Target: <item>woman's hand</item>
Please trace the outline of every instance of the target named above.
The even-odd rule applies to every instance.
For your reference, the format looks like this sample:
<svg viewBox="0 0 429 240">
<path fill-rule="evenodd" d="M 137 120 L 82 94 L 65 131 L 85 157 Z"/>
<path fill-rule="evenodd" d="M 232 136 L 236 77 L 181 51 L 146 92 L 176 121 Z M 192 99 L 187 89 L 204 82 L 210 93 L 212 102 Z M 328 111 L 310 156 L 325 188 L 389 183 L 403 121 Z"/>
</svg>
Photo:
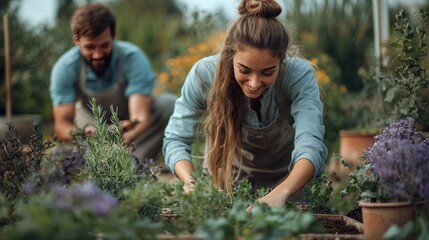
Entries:
<svg viewBox="0 0 429 240">
<path fill-rule="evenodd" d="M 192 181 L 190 182 L 188 182 L 184 183 L 183 187 L 182 188 L 185 194 L 189 193 L 189 192 L 193 191 L 193 189 L 194 185 Z"/>
<path fill-rule="evenodd" d="M 192 191 L 194 186 L 194 180 L 192 176 L 191 175 L 194 171 L 194 169 L 191 161 L 185 160 L 179 160 L 175 165 L 174 167 L 176 175 L 184 184 L 182 188 L 184 192 L 184 193 L 188 193 Z"/>
<path fill-rule="evenodd" d="M 272 191 L 263 197 L 256 200 L 259 203 L 263 203 L 267 204 L 270 208 L 281 207 L 285 206 L 287 198 L 285 195 L 277 193 L 278 192 Z M 251 204 L 246 210 L 247 215 L 248 214 L 251 214 L 252 206 Z"/>
<path fill-rule="evenodd" d="M 285 206 L 287 198 L 285 197 L 272 191 L 263 197 L 257 200 L 257 202 L 266 204 L 270 207 L 272 208 L 275 207 L 281 207 Z"/>
</svg>

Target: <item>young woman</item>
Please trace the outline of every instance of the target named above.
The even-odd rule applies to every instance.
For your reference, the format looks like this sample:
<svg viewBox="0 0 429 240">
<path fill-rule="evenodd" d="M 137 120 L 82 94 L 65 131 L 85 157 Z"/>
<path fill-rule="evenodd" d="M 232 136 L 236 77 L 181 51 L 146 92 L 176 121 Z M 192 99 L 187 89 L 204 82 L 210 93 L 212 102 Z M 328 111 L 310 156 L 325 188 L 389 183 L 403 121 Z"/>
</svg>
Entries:
<svg viewBox="0 0 429 240">
<path fill-rule="evenodd" d="M 234 180 L 247 177 L 254 188 L 267 187 L 273 188 L 267 195 L 258 200 L 272 207 L 283 206 L 289 197 L 304 187 L 313 177 L 323 173 L 327 150 L 323 143 L 324 129 L 322 118 L 323 109 L 313 68 L 308 62 L 300 58 L 287 55 L 289 36 L 285 28 L 276 18 L 283 9 L 273 0 L 242 0 L 238 7 L 240 17 L 230 26 L 222 49 L 219 55 L 203 58 L 194 65 L 187 77 L 183 87 L 181 96 L 176 102 L 174 112 L 165 131 L 163 150 L 167 167 L 184 183 L 184 192 L 192 190 L 192 174 L 194 170 L 191 160 L 191 145 L 195 138 L 197 129 L 200 123 L 204 126 L 206 141 L 206 163 L 216 186 L 231 193 Z"/>
</svg>

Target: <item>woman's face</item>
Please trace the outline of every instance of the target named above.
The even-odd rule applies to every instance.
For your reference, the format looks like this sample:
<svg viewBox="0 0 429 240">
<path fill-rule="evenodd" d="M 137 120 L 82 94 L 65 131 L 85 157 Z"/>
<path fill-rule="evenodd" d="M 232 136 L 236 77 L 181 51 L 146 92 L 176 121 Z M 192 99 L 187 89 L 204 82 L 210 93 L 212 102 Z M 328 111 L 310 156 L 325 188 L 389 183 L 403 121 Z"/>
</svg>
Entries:
<svg viewBox="0 0 429 240">
<path fill-rule="evenodd" d="M 247 97 L 252 99 L 260 97 L 263 92 L 266 89 L 274 83 L 279 71 L 280 61 L 278 57 L 272 55 L 270 51 L 265 49 L 264 50 L 251 47 L 245 47 L 238 50 L 235 54 L 233 60 L 234 73 L 235 79 Z"/>
</svg>

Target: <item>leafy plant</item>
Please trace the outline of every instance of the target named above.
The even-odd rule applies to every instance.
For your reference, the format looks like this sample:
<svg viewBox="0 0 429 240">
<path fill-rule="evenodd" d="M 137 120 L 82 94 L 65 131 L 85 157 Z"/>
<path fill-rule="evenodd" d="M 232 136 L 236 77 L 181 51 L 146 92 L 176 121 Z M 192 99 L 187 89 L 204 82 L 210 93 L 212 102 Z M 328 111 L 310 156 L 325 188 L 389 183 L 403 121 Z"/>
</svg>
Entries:
<svg viewBox="0 0 429 240">
<path fill-rule="evenodd" d="M 341 198 L 353 203 L 354 209 L 359 208 L 358 203 L 361 198 L 361 195 L 368 197 L 375 197 L 374 193 L 377 187 L 376 181 L 374 176 L 369 173 L 370 164 L 365 162 L 361 164 L 356 165 L 356 168 L 352 168 L 352 166 L 345 160 L 341 160 L 341 163 L 346 167 L 350 169 L 350 172 L 348 176 L 348 180 L 347 184 L 344 189 L 340 191 Z M 365 161 L 364 158 L 360 160 Z"/>
<path fill-rule="evenodd" d="M 332 209 L 329 205 L 329 201 L 331 194 L 333 191 L 332 185 L 332 181 L 326 175 L 322 175 L 313 179 L 305 186 L 304 191 L 305 198 L 308 203 L 310 203 L 307 210 L 314 213 L 332 213 Z"/>
<path fill-rule="evenodd" d="M 158 221 L 162 221 L 162 208 L 166 207 L 168 201 L 166 198 L 168 195 L 167 191 L 171 191 L 166 184 L 157 182 L 152 180 L 146 181 L 140 181 L 134 189 L 125 189 L 123 199 L 119 204 L 118 208 L 122 215 L 127 217 L 132 220 L 135 220 L 147 218 Z"/>
<path fill-rule="evenodd" d="M 316 221 L 311 213 L 303 213 L 293 209 L 285 208 L 269 208 L 266 204 L 254 203 L 251 215 L 246 215 L 246 210 L 248 203 L 244 201 L 237 201 L 228 215 L 224 217 L 216 218 L 211 218 L 204 222 L 198 229 L 196 234 L 203 239 L 217 240 L 226 239 L 275 239 L 286 239 L 296 237 L 300 234 L 310 232 L 314 233 L 323 232 L 323 227 Z"/>
<path fill-rule="evenodd" d="M 429 120 L 429 105 L 428 98 L 423 96 L 428 93 L 423 92 L 429 87 L 429 79 L 426 75 L 426 70 L 422 65 L 422 61 L 427 55 L 428 43 L 429 35 L 427 31 L 429 24 L 429 12 L 420 9 L 420 18 L 419 25 L 413 26 L 408 16 L 408 10 L 402 9 L 395 15 L 396 21 L 394 29 L 397 39 L 391 44 L 393 52 L 398 55 L 392 60 L 395 68 L 394 73 L 386 76 L 381 75 L 379 80 L 385 92 L 385 101 L 393 106 L 393 119 L 409 116 L 427 127 Z"/>
<path fill-rule="evenodd" d="M 422 213 L 415 219 L 408 222 L 404 225 L 400 227 L 396 225 L 391 226 L 384 235 L 382 239 L 391 240 L 405 240 L 409 239 L 422 240 L 427 239 L 427 236 L 429 236 L 429 216 Z"/>
<path fill-rule="evenodd" d="M 177 193 L 177 201 L 171 208 L 172 212 L 178 217 L 174 220 L 176 226 L 184 232 L 194 232 L 199 224 L 209 218 L 226 216 L 233 205 L 233 199 L 228 193 L 218 190 L 214 185 L 209 174 L 201 170 L 194 172 L 194 180 L 195 178 L 194 188 L 191 192 L 186 194 L 182 191 Z"/>
</svg>

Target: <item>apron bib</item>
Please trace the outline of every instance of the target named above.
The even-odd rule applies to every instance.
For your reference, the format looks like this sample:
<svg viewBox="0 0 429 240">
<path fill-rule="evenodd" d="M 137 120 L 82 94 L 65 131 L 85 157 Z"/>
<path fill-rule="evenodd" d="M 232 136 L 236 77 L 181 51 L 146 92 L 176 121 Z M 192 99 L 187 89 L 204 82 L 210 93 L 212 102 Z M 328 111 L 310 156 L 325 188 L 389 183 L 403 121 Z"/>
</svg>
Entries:
<svg viewBox="0 0 429 240">
<path fill-rule="evenodd" d="M 275 90 L 276 98 L 280 107 L 280 111 L 276 119 L 268 126 L 261 128 L 253 128 L 244 124 L 242 130 L 242 143 L 241 156 L 242 162 L 240 178 L 247 177 L 254 188 L 267 187 L 273 187 L 285 179 L 289 173 L 289 165 L 291 161 L 291 154 L 294 148 L 294 141 L 295 131 L 292 125 L 292 120 L 290 106 L 290 101 L 288 101 L 281 87 L 281 81 L 276 81 L 275 86 Z M 238 167 L 240 165 L 234 164 Z"/>
<path fill-rule="evenodd" d="M 77 125 L 81 127 L 89 123 L 94 123 L 91 107 L 89 105 L 92 98 L 96 98 L 96 104 L 101 106 L 106 113 L 105 118 L 106 122 L 110 122 L 111 116 L 110 105 L 114 108 L 117 113 L 120 120 L 128 119 L 128 99 L 125 95 L 126 81 L 122 73 L 122 61 L 120 47 L 119 50 L 119 68 L 118 75 L 119 81 L 115 83 L 107 89 L 99 92 L 92 91 L 86 87 L 87 78 L 86 75 L 86 64 L 82 59 L 81 63 L 80 72 L 80 77 L 77 90 L 78 100 L 75 105 L 75 120 Z"/>
</svg>

